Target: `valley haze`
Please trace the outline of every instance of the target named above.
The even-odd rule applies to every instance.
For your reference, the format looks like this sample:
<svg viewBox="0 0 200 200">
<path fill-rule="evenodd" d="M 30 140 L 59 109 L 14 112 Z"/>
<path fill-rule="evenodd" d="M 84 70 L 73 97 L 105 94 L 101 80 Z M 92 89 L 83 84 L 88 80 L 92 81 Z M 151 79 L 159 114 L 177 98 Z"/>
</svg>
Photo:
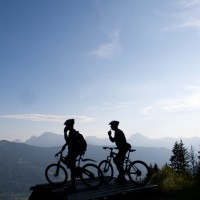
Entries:
<svg viewBox="0 0 200 200">
<path fill-rule="evenodd" d="M 182 140 L 184 144 L 188 149 L 192 146 L 194 147 L 196 151 L 200 150 L 200 137 L 192 137 L 188 138 L 182 137 L 176 138 L 170 137 L 166 137 L 159 139 L 154 139 L 146 137 L 139 133 L 137 133 L 127 137 L 127 141 L 131 144 L 133 148 L 137 146 L 146 147 L 152 147 L 165 148 L 172 149 L 176 141 L 178 141 Z M 63 135 L 50 132 L 45 132 L 39 136 L 32 136 L 23 143 L 42 147 L 51 147 L 60 146 L 64 144 L 64 137 Z M 86 136 L 85 138 L 88 144 L 101 146 L 106 145 L 115 145 L 107 138 L 99 138 L 95 136 Z M 19 140 L 15 140 L 15 142 L 22 142 Z"/>
</svg>

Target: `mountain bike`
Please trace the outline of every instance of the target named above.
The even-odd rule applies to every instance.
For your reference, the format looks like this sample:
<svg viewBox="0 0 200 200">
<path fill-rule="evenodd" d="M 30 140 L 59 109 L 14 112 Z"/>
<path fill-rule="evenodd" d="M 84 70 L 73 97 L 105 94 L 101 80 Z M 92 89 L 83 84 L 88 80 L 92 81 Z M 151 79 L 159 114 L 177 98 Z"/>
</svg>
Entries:
<svg viewBox="0 0 200 200">
<path fill-rule="evenodd" d="M 95 160 L 89 159 L 83 159 L 83 155 L 79 155 L 76 161 L 76 178 L 82 179 L 81 180 L 86 186 L 92 188 L 97 187 L 101 185 L 103 181 L 103 175 L 99 167 L 93 163 L 87 163 L 81 166 L 81 163 L 88 162 L 96 162 Z M 62 156 L 62 151 L 61 151 L 54 155 L 57 157 L 57 163 L 50 164 L 46 169 L 45 172 L 45 176 L 48 182 L 51 184 L 59 186 L 64 184 L 67 182 L 68 176 L 67 170 L 65 168 L 62 164 L 66 165 L 67 167 L 67 161 L 63 155 Z"/>
<path fill-rule="evenodd" d="M 125 176 L 129 176 L 128 177 L 135 185 L 142 186 L 146 184 L 150 179 L 150 170 L 147 164 L 144 162 L 140 160 L 136 160 L 132 162 L 129 158 L 131 152 L 137 151 L 134 149 L 129 149 L 126 155 L 124 162 L 124 166 Z M 113 167 L 111 162 L 114 157 L 115 157 L 117 153 L 112 150 L 116 149 L 118 148 L 112 147 L 103 147 L 104 150 L 108 150 L 109 152 L 108 156 L 107 156 L 106 160 L 102 160 L 99 164 L 99 166 L 103 174 L 104 180 L 103 178 L 103 182 L 107 183 L 111 181 L 113 179 L 114 173 Z"/>
</svg>

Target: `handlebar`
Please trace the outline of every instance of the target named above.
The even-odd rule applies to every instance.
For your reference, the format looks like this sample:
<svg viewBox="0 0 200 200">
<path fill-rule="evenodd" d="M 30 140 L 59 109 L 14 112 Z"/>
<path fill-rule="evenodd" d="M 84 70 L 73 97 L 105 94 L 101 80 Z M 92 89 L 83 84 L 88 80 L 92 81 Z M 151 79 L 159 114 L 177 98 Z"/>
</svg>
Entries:
<svg viewBox="0 0 200 200">
<path fill-rule="evenodd" d="M 106 150 L 107 149 L 113 150 L 114 149 L 119 149 L 116 147 L 104 147 L 102 148 Z"/>
<path fill-rule="evenodd" d="M 62 154 L 62 150 L 60 151 L 59 152 L 55 154 L 55 158 L 56 157 L 60 154 Z"/>
<path fill-rule="evenodd" d="M 112 151 L 114 149 L 119 149 L 116 147 L 101 147 L 106 150 L 107 149 L 111 150 Z M 133 152 L 137 150 L 135 149 L 128 149 L 129 152 Z"/>
</svg>

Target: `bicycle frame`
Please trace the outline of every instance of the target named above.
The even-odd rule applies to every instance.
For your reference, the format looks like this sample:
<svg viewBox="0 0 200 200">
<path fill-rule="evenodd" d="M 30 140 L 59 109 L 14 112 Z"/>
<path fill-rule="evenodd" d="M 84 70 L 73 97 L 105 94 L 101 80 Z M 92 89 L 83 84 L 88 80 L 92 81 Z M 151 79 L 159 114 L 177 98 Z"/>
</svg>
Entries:
<svg viewBox="0 0 200 200">
<path fill-rule="evenodd" d="M 109 162 L 111 162 L 112 158 L 113 160 L 114 158 L 115 157 L 117 153 L 113 152 L 113 149 L 115 148 L 109 147 L 102 147 L 105 149 L 109 149 L 110 150 L 110 154 L 107 156 L 106 160 Z"/>
<path fill-rule="evenodd" d="M 81 163 L 81 162 L 85 162 L 89 161 L 94 162 L 98 162 L 92 159 L 87 159 L 89 158 L 83 159 L 83 157 L 82 159 L 83 155 L 79 155 L 78 158 L 79 159 L 76 159 L 77 164 L 78 162 L 77 167 L 80 167 Z"/>
<path fill-rule="evenodd" d="M 101 171 L 98 166 L 90 162 L 96 162 L 95 160 L 91 159 L 83 159 L 83 155 L 79 155 L 77 159 L 76 160 L 76 169 L 75 167 L 76 173 L 76 178 L 80 178 L 85 185 L 92 188 L 98 187 L 103 181 L 103 175 Z M 48 165 L 45 171 L 45 176 L 48 182 L 52 184 L 59 185 L 66 183 L 68 177 L 68 173 L 64 166 L 60 163 L 62 163 L 66 166 L 68 166 L 67 159 L 61 154 L 63 154 L 62 150 L 55 155 L 57 158 L 57 162 L 52 164 Z M 83 162 L 87 162 L 88 163 L 80 164 Z"/>
<path fill-rule="evenodd" d="M 98 162 L 96 161 L 95 160 L 86 158 L 85 160 L 83 157 L 83 155 L 79 155 L 77 159 L 76 160 L 76 177 L 79 178 L 82 172 L 81 162 L 87 162 L 89 161 L 94 162 Z M 58 159 L 58 164 L 60 165 L 61 162 L 67 166 L 67 164 L 65 160 L 65 158 L 66 157 L 62 156 L 62 151 L 61 151 L 56 155 L 60 155 L 60 157 Z M 92 176 L 90 171 L 84 171 L 84 173 L 88 173 L 86 174 Z M 59 172 L 59 167 L 56 172 L 57 175 Z"/>
<path fill-rule="evenodd" d="M 76 159 L 76 161 L 78 164 L 76 166 L 76 176 L 77 178 L 80 177 L 80 176 L 83 171 L 81 170 L 83 170 L 81 166 L 81 162 L 88 162 L 86 161 L 97 162 L 95 160 L 91 159 L 84 159 L 83 160 L 82 155 L 79 155 L 78 159 Z M 89 171 L 84 171 L 84 173 L 91 177 L 95 176 Z"/>
<path fill-rule="evenodd" d="M 131 163 L 131 160 L 129 159 L 130 157 L 130 153 L 135 151 L 137 151 L 133 149 L 129 149 L 125 157 L 124 164 L 125 166 L 124 171 L 125 169 L 125 173 L 127 173 L 127 171 Z"/>
<path fill-rule="evenodd" d="M 131 149 L 130 148 L 126 154 L 124 161 L 124 163 L 123 163 L 125 167 L 124 168 L 125 173 L 127 173 L 128 168 L 131 162 L 129 158 L 131 152 L 135 151 L 137 150 Z M 111 150 L 110 151 L 110 154 L 107 156 L 106 160 L 111 163 L 111 160 L 115 158 L 114 157 L 118 154 L 112 151 L 115 149 L 119 149 L 118 148 L 112 147 L 104 147 L 102 148 L 106 150 L 107 149 Z"/>
<path fill-rule="evenodd" d="M 96 161 L 95 160 L 86 158 L 85 160 L 83 157 L 83 155 L 79 155 L 78 158 L 77 160 L 76 158 L 76 164 L 77 162 L 76 167 L 80 167 L 81 166 L 81 162 L 85 162 L 89 161 L 94 162 L 98 162 Z M 57 164 L 61 165 L 59 164 L 62 163 L 66 165 L 67 165 L 64 155 L 63 157 L 62 154 L 64 152 L 61 151 L 59 152 L 54 156 L 59 156 L 57 163 Z"/>
<path fill-rule="evenodd" d="M 125 158 L 123 164 L 124 171 L 126 176 L 128 176 L 129 180 L 131 180 L 135 185 L 139 185 L 140 186 L 144 185 L 150 180 L 150 176 L 149 169 L 148 165 L 144 162 L 140 160 L 136 160 L 132 161 L 130 159 L 130 153 L 136 151 L 135 149 L 128 149 L 127 154 L 126 152 Z M 109 147 L 103 147 L 103 149 L 108 150 L 110 151 L 105 160 L 102 160 L 99 164 L 99 166 L 103 173 L 104 178 L 104 182 L 107 183 L 111 181 L 114 176 L 113 162 L 112 164 L 111 161 L 111 160 L 115 158 L 115 155 L 118 153 L 113 152 L 114 149 L 118 149 L 117 148 Z"/>
</svg>

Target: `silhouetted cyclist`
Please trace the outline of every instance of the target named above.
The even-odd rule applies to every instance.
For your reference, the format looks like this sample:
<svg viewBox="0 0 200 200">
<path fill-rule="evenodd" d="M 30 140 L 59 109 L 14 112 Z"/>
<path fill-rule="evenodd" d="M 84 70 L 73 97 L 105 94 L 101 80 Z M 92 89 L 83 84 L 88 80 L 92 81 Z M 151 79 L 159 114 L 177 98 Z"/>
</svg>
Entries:
<svg viewBox="0 0 200 200">
<path fill-rule="evenodd" d="M 75 123 L 74 119 L 69 119 L 63 124 L 65 125 L 64 132 L 64 137 L 66 142 L 64 146 L 62 147 L 62 151 L 64 151 L 67 145 L 68 147 L 68 154 L 66 157 L 67 167 L 70 169 L 71 173 L 71 185 L 68 189 L 72 192 L 75 192 L 76 190 L 76 186 L 75 182 L 76 176 L 76 160 L 79 154 L 80 154 L 78 146 L 78 142 L 79 132 L 74 129 L 74 123 Z M 68 135 L 67 133 L 68 131 Z"/>
<path fill-rule="evenodd" d="M 114 132 L 114 137 L 112 137 L 112 133 L 110 129 L 110 131 L 108 131 L 109 138 L 111 142 L 115 142 L 116 145 L 119 150 L 117 154 L 114 159 L 114 163 L 116 164 L 117 169 L 119 173 L 118 177 L 116 179 L 116 183 L 120 184 L 124 184 L 128 181 L 125 179 L 123 165 L 125 157 L 126 154 L 129 148 L 131 148 L 131 146 L 128 142 L 127 144 L 126 138 L 122 130 L 118 129 L 119 122 L 117 121 L 112 121 L 108 124 L 111 125 L 111 128 Z"/>
</svg>

